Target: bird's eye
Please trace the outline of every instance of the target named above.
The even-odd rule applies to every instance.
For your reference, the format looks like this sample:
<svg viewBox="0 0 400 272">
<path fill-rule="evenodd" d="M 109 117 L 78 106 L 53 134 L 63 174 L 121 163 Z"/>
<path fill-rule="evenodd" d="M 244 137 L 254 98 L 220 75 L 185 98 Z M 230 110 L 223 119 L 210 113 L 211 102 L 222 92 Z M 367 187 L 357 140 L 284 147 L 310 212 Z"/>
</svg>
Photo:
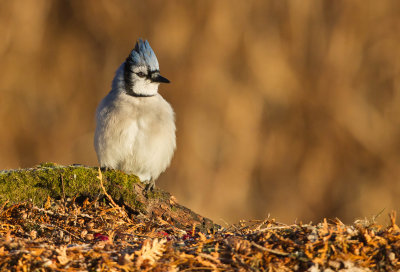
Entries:
<svg viewBox="0 0 400 272">
<path fill-rule="evenodd" d="M 142 72 L 137 72 L 139 73 L 135 73 L 140 77 L 145 77 L 146 75 L 146 74 Z"/>
</svg>

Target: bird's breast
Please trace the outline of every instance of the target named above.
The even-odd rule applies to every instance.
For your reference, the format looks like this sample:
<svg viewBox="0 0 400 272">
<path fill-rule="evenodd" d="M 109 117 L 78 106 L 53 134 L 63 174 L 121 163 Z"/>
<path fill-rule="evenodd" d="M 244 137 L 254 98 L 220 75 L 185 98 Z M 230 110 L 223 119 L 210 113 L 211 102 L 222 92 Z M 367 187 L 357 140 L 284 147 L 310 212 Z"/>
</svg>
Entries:
<svg viewBox="0 0 400 272">
<path fill-rule="evenodd" d="M 136 156 L 137 160 L 142 162 L 150 168 L 155 170 L 153 176 L 157 176 L 169 165 L 176 146 L 175 133 L 175 126 L 173 110 L 167 107 L 163 109 L 158 108 L 153 110 L 145 111 L 138 115 L 137 122 L 137 133 L 134 148 L 134 153 Z"/>
</svg>

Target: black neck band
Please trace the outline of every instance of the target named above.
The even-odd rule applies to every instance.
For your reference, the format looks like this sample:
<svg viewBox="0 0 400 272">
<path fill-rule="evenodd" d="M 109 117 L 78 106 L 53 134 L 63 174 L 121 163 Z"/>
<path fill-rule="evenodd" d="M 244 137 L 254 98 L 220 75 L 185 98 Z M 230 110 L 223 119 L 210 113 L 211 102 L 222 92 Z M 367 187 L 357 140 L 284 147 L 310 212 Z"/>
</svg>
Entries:
<svg viewBox="0 0 400 272">
<path fill-rule="evenodd" d="M 157 94 L 150 94 L 152 95 L 148 94 L 150 95 L 144 94 L 139 94 L 132 91 L 127 91 L 126 93 L 131 96 L 136 97 L 152 97 L 156 95 Z"/>
</svg>

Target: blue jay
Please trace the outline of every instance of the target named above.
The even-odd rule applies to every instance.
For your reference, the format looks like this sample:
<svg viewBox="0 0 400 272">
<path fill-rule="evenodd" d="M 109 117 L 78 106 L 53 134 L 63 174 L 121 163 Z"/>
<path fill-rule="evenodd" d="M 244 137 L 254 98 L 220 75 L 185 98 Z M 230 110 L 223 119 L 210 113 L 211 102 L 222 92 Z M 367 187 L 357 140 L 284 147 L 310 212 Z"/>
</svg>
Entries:
<svg viewBox="0 0 400 272">
<path fill-rule="evenodd" d="M 146 185 L 147 189 L 153 189 L 156 180 L 159 176 L 169 165 L 176 147 L 175 124 L 174 112 L 170 105 L 158 92 L 159 83 L 169 83 L 169 80 L 160 75 L 158 60 L 154 52 L 147 41 L 139 39 L 124 63 L 118 69 L 112 83 L 112 89 L 99 105 L 96 114 L 97 123 L 94 140 L 95 148 L 100 166 L 119 170 L 137 175 Z"/>
</svg>

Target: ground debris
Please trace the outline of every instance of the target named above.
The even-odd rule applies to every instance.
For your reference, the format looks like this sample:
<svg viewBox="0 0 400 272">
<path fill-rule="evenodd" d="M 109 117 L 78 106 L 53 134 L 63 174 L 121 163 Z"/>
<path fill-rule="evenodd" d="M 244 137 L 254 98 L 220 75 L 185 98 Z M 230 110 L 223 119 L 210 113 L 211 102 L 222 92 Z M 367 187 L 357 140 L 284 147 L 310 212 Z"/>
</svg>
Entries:
<svg viewBox="0 0 400 272">
<path fill-rule="evenodd" d="M 390 225 L 385 227 L 369 222 L 357 222 L 353 225 L 345 225 L 338 220 L 324 221 L 318 225 L 308 224 L 283 225 L 271 219 L 261 221 L 253 220 L 206 232 L 200 232 L 201 228 L 194 226 L 186 229 L 181 226 L 176 226 L 159 218 L 129 213 L 108 200 L 94 201 L 85 200 L 78 203 L 75 199 L 57 200 L 49 198 L 42 208 L 30 202 L 26 202 L 0 207 L 0 270 L 23 271 L 95 271 L 188 271 L 192 270 L 201 271 L 231 270 L 240 271 L 391 271 L 400 269 L 400 229 L 395 223 L 395 213 L 390 214 Z"/>
</svg>

